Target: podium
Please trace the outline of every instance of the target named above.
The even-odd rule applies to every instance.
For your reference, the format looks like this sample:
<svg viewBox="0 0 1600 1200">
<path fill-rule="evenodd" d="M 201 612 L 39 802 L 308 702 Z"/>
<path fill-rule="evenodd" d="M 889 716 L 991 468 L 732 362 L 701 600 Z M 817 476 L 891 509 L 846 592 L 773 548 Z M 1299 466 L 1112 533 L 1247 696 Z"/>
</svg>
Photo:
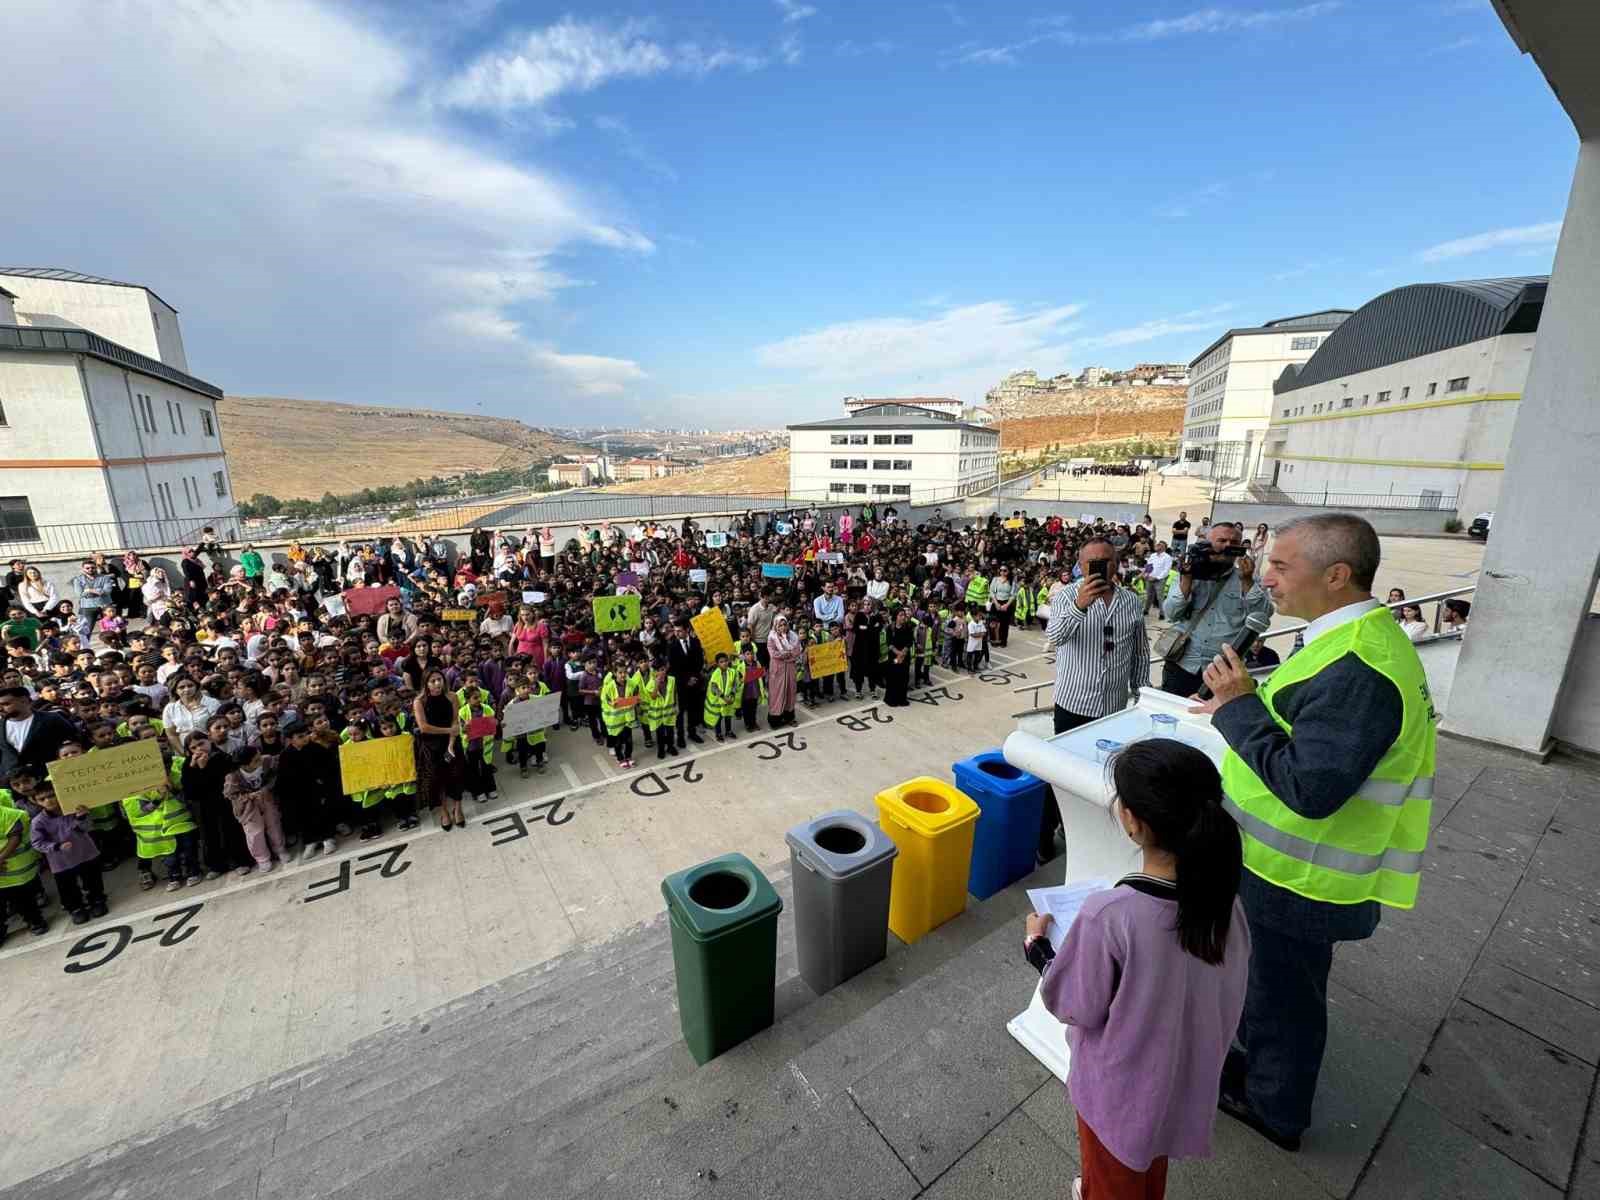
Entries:
<svg viewBox="0 0 1600 1200">
<path fill-rule="evenodd" d="M 1051 784 L 1061 815 L 1066 847 L 1063 883 L 1073 884 L 1098 878 L 1114 881 L 1140 866 L 1139 849 L 1129 840 L 1110 809 L 1112 790 L 1107 766 L 1097 760 L 1096 742 L 1103 739 L 1125 744 L 1153 735 L 1152 717 L 1160 713 L 1178 718 L 1175 737 L 1205 752 L 1219 767 L 1227 744 L 1212 727 L 1209 716 L 1188 713 L 1194 701 L 1145 687 L 1137 704 L 1059 735 L 1049 735 L 1051 716 L 1041 715 L 1042 731 L 1030 731 L 1028 721 L 1008 736 L 1002 749 L 1007 762 Z M 1026 1009 L 1007 1023 L 1008 1032 L 1065 1084 L 1070 1060 L 1065 1028 L 1044 1006 L 1041 981 Z"/>
</svg>

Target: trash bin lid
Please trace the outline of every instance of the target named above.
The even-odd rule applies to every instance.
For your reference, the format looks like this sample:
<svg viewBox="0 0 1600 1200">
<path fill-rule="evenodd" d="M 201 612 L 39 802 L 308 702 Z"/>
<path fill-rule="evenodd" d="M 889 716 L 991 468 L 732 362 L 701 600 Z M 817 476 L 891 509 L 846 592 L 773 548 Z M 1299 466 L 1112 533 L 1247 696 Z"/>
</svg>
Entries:
<svg viewBox="0 0 1600 1200">
<path fill-rule="evenodd" d="M 841 880 L 853 876 L 897 855 L 898 847 L 874 822 L 849 809 L 841 809 L 830 812 L 794 827 L 786 833 L 785 839 L 802 863 L 830 879 Z"/>
<path fill-rule="evenodd" d="M 943 780 L 928 775 L 912 779 L 877 794 L 876 799 L 881 817 L 894 820 L 928 837 L 979 818 L 980 809 L 972 799 Z"/>
<path fill-rule="evenodd" d="M 661 887 L 671 919 L 683 927 L 695 941 L 705 941 L 731 932 L 781 911 L 783 902 L 764 875 L 748 857 L 739 853 L 728 853 L 672 874 L 662 880 Z"/>
<path fill-rule="evenodd" d="M 1043 780 L 1008 763 L 1000 749 L 993 749 L 954 763 L 951 768 L 958 787 L 964 791 L 1012 796 L 1019 795 L 1044 786 Z"/>
</svg>

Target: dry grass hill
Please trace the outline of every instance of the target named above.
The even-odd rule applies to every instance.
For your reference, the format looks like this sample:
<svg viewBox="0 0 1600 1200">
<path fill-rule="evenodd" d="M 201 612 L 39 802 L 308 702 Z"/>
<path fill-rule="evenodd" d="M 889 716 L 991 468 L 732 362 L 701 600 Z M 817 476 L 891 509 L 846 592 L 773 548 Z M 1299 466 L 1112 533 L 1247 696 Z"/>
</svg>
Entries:
<svg viewBox="0 0 1600 1200">
<path fill-rule="evenodd" d="M 1003 442 L 1006 451 L 1042 448 L 1057 444 L 1063 447 L 1138 438 L 1166 438 L 1180 435 L 1187 397 L 1184 387 L 1133 387 L 1072 389 L 1008 402 L 1004 407 Z"/>
<path fill-rule="evenodd" d="M 235 496 L 243 500 L 263 492 L 277 497 L 317 499 L 329 492 L 341 494 L 380 484 L 512 466 L 577 450 L 571 444 L 516 420 L 421 409 L 380 407 L 273 397 L 228 397 L 217 404 Z"/>
<path fill-rule="evenodd" d="M 789 451 L 784 449 L 763 455 L 725 460 L 667 478 L 630 482 L 607 487 L 604 491 L 630 494 L 668 495 L 673 494 L 722 494 L 781 495 L 786 491 L 789 479 Z"/>
</svg>

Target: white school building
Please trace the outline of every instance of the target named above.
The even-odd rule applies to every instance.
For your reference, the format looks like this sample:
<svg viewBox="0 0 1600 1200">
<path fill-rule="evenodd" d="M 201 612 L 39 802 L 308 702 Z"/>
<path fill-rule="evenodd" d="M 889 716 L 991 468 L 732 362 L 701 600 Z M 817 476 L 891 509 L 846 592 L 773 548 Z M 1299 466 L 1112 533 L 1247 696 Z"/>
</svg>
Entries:
<svg viewBox="0 0 1600 1200">
<path fill-rule="evenodd" d="M 999 431 L 920 407 L 888 401 L 838 419 L 790 425 L 790 493 L 813 499 L 849 503 L 945 499 L 970 494 L 994 483 L 998 465 Z"/>
</svg>

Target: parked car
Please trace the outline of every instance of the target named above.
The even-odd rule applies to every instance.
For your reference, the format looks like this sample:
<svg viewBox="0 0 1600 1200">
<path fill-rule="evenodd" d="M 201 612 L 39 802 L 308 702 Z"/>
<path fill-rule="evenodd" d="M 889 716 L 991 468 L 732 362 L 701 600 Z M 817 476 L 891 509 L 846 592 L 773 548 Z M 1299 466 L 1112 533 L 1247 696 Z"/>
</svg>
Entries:
<svg viewBox="0 0 1600 1200">
<path fill-rule="evenodd" d="M 1489 535 L 1494 513 L 1491 511 L 1478 514 L 1469 525 L 1467 531 L 1471 537 L 1486 539 Z"/>
</svg>

